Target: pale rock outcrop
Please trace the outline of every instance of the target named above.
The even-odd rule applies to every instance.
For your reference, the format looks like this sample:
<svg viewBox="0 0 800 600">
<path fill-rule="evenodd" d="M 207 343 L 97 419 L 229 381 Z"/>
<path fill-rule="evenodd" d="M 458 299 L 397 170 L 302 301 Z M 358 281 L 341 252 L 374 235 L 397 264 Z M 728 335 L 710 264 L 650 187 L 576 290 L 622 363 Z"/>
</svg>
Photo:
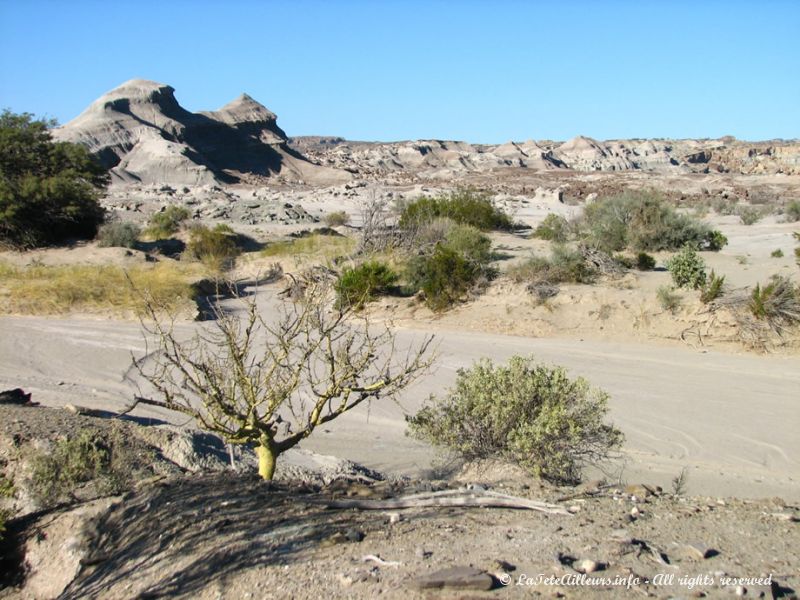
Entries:
<svg viewBox="0 0 800 600">
<path fill-rule="evenodd" d="M 271 177 L 277 175 L 293 181 L 308 181 L 316 183 L 345 181 L 350 179 L 349 173 L 314 164 L 288 146 L 286 134 L 278 127 L 276 115 L 245 94 L 215 112 L 191 113 L 179 105 L 171 86 L 135 78 L 106 93 L 90 105 L 80 116 L 52 132 L 56 139 L 84 144 L 109 169 L 115 182 L 122 183 L 160 183 L 178 185 L 202 185 L 243 181 L 253 176 Z"/>
</svg>

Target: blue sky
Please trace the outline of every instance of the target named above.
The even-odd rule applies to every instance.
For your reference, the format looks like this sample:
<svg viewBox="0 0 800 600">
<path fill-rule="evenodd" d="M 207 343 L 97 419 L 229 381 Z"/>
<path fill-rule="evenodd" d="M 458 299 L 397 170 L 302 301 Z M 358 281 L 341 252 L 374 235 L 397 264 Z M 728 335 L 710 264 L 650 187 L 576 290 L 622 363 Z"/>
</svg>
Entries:
<svg viewBox="0 0 800 600">
<path fill-rule="evenodd" d="M 800 138 L 800 1 L 549 1 L 297 1 L 293 2 L 144 0 L 0 0 L 0 107 L 68 121 L 99 95 L 131 78 L 146 78 L 173 85 L 179 102 L 191 111 L 215 109 L 245 91 L 279 115 L 279 123 L 289 135 L 339 135 L 350 139 L 379 140 L 434 138 L 490 143 L 529 139 L 566 139 L 581 134 L 601 139 L 632 137 L 714 137 L 730 134 L 742 139 Z"/>
</svg>

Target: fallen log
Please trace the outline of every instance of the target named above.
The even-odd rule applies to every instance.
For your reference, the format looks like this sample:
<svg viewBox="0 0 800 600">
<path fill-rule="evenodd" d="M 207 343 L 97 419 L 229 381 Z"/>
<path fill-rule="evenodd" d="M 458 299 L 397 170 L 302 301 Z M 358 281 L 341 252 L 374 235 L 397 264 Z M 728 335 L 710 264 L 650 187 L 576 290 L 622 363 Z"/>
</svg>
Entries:
<svg viewBox="0 0 800 600">
<path fill-rule="evenodd" d="M 417 494 L 382 500 L 352 499 L 337 499 L 324 502 L 328 508 L 352 508 L 364 510 L 382 510 L 429 507 L 464 507 L 505 508 L 533 510 L 550 514 L 571 515 L 564 507 L 535 500 L 501 494 L 489 491 L 478 491 L 446 490 L 448 491 Z"/>
</svg>

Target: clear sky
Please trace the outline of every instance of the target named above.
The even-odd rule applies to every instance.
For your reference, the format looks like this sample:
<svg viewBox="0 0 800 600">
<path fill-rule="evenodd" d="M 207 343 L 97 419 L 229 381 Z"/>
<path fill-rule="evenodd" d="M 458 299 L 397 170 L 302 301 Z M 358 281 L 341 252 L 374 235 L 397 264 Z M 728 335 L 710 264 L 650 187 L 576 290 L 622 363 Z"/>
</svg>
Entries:
<svg viewBox="0 0 800 600">
<path fill-rule="evenodd" d="M 729 134 L 749 140 L 800 137 L 800 0 L 707 1 L 649 0 L 523 2 L 510 0 L 300 1 L 0 0 L 0 107 L 68 121 L 99 95 L 132 78 L 152 79 L 175 87 L 178 101 L 191 111 L 216 109 L 245 91 L 279 115 L 279 124 L 290 135 L 336 135 L 359 140 L 454 139 L 489 143 L 529 139 L 566 139 L 581 134 L 601 139 L 632 137 L 716 137 Z"/>
</svg>

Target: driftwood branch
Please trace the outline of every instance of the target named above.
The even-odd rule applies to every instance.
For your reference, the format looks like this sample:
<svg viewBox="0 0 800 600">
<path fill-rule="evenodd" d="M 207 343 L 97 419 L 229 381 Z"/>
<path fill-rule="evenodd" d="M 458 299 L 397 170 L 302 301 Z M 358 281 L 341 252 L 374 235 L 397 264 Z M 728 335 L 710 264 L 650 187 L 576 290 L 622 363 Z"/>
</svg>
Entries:
<svg viewBox="0 0 800 600">
<path fill-rule="evenodd" d="M 364 510 L 382 510 L 427 507 L 470 507 L 501 508 L 524 509 L 533 510 L 550 514 L 571 515 L 564 507 L 530 499 L 506 495 L 488 491 L 475 491 L 450 490 L 446 491 L 411 495 L 382 500 L 344 499 L 326 501 L 327 508 L 354 508 Z"/>
</svg>

